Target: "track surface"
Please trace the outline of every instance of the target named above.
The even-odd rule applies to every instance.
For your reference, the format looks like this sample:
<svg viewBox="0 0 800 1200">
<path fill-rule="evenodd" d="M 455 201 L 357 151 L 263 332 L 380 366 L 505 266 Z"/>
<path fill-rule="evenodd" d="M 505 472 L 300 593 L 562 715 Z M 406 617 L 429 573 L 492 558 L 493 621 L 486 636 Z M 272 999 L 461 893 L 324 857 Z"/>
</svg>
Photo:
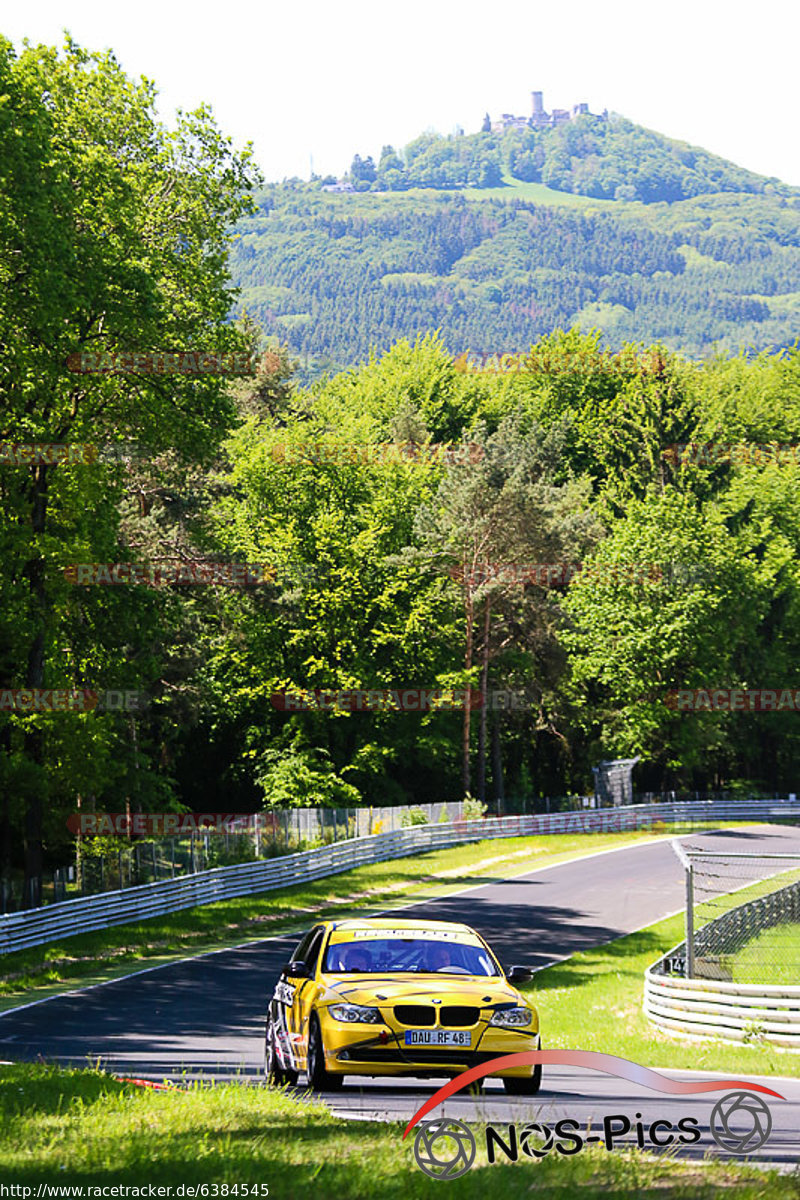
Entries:
<svg viewBox="0 0 800 1200">
<path fill-rule="evenodd" d="M 263 1068 L 263 1031 L 267 997 L 298 936 L 273 939 L 196 958 L 0 1014 L 0 1055 L 7 1059 L 45 1058 L 81 1066 L 90 1056 L 118 1074 L 160 1078 L 176 1073 L 257 1083 Z M 502 881 L 476 882 L 467 891 L 405 908 L 404 914 L 466 922 L 483 933 L 503 961 L 538 967 L 646 926 L 681 908 L 683 899 L 683 872 L 667 840 L 613 851 Z M 483 1097 L 457 1096 L 431 1114 L 499 1123 L 571 1117 L 597 1134 L 606 1115 L 625 1113 L 632 1122 L 640 1113 L 644 1123 L 698 1116 L 704 1139 L 682 1153 L 720 1153 L 708 1133 L 710 1110 L 724 1092 L 675 1098 L 602 1074 L 570 1068 L 546 1067 L 541 1095 L 528 1100 L 506 1096 L 499 1081 L 489 1081 Z M 377 1080 L 356 1081 L 329 1099 L 332 1107 L 343 1115 L 409 1119 L 441 1081 Z M 788 1166 L 800 1162 L 800 1058 L 786 1054 L 785 1079 L 758 1079 L 787 1097 L 786 1102 L 769 1099 L 774 1125 L 770 1140 L 754 1157 Z M 776 825 L 685 836 L 682 841 L 712 849 L 735 848 L 739 851 L 800 852 L 800 830 Z M 690 1072 L 669 1072 L 669 1046 L 666 1042 L 659 1066 L 677 1078 L 694 1078 Z"/>
</svg>

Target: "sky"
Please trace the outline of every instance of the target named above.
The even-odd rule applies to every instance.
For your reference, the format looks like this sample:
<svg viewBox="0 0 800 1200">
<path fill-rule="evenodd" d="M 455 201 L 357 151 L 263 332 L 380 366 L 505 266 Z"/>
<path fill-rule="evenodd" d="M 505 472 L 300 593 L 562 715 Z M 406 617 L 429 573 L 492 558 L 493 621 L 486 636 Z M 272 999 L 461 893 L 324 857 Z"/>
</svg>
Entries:
<svg viewBox="0 0 800 1200">
<path fill-rule="evenodd" d="M 386 142 L 399 148 L 428 128 L 448 134 L 460 125 L 468 132 L 478 130 L 485 112 L 529 115 L 531 89 L 543 91 L 546 110 L 586 101 L 593 112 L 614 111 L 659 132 L 703 147 L 754 171 L 800 186 L 800 142 L 795 131 L 800 5 L 790 0 L 767 0 L 745 7 L 740 0 L 579 0 L 551 4 L 521 0 L 493 4 L 471 0 L 405 0 L 401 6 L 360 0 L 299 0 L 205 7 L 182 0 L 137 0 L 132 4 L 93 0 L 30 0 L 0 17 L 0 32 L 19 47 L 26 36 L 33 43 L 62 44 L 64 28 L 87 49 L 112 48 L 127 74 L 152 78 L 159 88 L 161 116 L 170 124 L 175 110 L 209 102 L 222 130 L 240 147 L 250 140 L 267 180 L 316 174 L 343 174 L 355 153 L 377 157 Z"/>
</svg>

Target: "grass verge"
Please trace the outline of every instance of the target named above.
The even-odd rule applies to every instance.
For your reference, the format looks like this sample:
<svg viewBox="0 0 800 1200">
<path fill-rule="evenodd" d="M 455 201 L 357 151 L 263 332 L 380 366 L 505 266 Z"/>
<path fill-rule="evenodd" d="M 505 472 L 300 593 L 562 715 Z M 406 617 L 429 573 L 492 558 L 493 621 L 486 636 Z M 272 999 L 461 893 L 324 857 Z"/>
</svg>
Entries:
<svg viewBox="0 0 800 1200">
<path fill-rule="evenodd" d="M 522 988 L 536 1004 L 541 1016 L 543 1043 L 547 1048 L 575 1048 L 609 1053 L 664 1070 L 704 1070 L 749 1075 L 798 1075 L 798 1056 L 756 1039 L 747 1044 L 715 1040 L 692 1040 L 680 1034 L 671 1034 L 650 1023 L 643 1011 L 643 973 L 657 958 L 681 941 L 683 934 L 683 915 L 678 915 L 594 949 L 577 953 L 571 958 L 537 973 L 533 982 Z"/>
<path fill-rule="evenodd" d="M 263 1185 L 272 1200 L 284 1197 L 402 1200 L 430 1197 L 440 1184 L 421 1173 L 413 1158 L 413 1135 L 402 1141 L 402 1125 L 355 1122 L 335 1118 L 321 1104 L 296 1099 L 279 1090 L 231 1085 L 159 1092 L 143 1090 L 96 1071 L 61 1070 L 44 1064 L 0 1067 L 0 1168 L 5 1183 L 35 1189 L 41 1184 L 96 1186 L 207 1185 L 207 1197 L 238 1194 L 222 1187 Z M 479 1200 L 499 1185 L 506 1200 L 530 1196 L 532 1191 L 567 1198 L 580 1194 L 583 1200 L 646 1198 L 665 1200 L 709 1200 L 729 1190 L 740 1200 L 797 1200 L 798 1179 L 728 1163 L 707 1163 L 628 1152 L 610 1153 L 591 1147 L 574 1158 L 555 1157 L 489 1166 L 480 1145 L 472 1168 L 461 1178 L 446 1182 L 447 1196 Z"/>
<path fill-rule="evenodd" d="M 716 893 L 704 899 L 695 905 L 695 929 L 699 930 L 704 925 L 722 916 L 733 909 L 777 891 L 781 891 L 790 885 L 800 883 L 800 866 L 772 874 L 763 879 L 748 882 L 729 891 Z M 697 868 L 695 874 L 695 895 L 698 892 Z M 731 880 L 721 880 L 721 886 L 730 885 Z"/>
<path fill-rule="evenodd" d="M 762 983 L 770 985 L 783 985 L 797 987 L 800 974 L 800 923 L 788 923 L 767 929 L 752 939 L 740 950 L 727 960 L 734 983 Z"/>
<path fill-rule="evenodd" d="M 41 999 L 64 990 L 64 986 L 103 982 L 142 967 L 153 966 L 199 953 L 307 928 L 320 914 L 330 917 L 389 908 L 412 899 L 420 901 L 607 849 L 645 843 L 679 828 L 661 824 L 648 831 L 489 839 L 357 868 L 317 881 L 200 906 L 160 917 L 67 938 L 0 957 L 0 1012 L 25 1000 Z"/>
</svg>

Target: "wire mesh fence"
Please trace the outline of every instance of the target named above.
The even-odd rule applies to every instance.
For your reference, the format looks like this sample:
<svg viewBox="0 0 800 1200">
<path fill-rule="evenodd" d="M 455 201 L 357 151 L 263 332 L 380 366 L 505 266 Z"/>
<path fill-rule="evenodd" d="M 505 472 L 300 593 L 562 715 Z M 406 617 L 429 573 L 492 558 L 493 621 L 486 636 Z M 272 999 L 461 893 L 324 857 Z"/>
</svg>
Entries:
<svg viewBox="0 0 800 1200">
<path fill-rule="evenodd" d="M 366 806 L 349 809 L 312 807 L 267 810 L 231 820 L 225 814 L 224 829 L 203 830 L 204 814 L 187 814 L 195 820 L 196 833 L 171 836 L 138 833 L 116 836 L 85 836 L 76 839 L 74 859 L 43 873 L 40 904 L 46 904 L 168 880 L 215 868 L 255 862 L 364 836 L 392 833 L 417 825 L 436 825 L 480 817 L 488 807 L 468 798 L 463 801 L 439 801 L 408 806 Z M 637 811 L 662 811 L 675 830 L 704 824 L 711 815 L 752 805 L 746 817 L 755 818 L 779 805 L 794 805 L 795 795 L 782 799 L 731 797 L 726 793 L 685 793 L 673 792 L 635 794 Z M 506 796 L 502 813 L 546 820 L 567 813 L 586 816 L 586 829 L 599 827 L 589 823 L 594 811 L 621 812 L 621 806 L 598 804 L 596 796 L 571 793 L 565 796 Z M 34 890 L 26 887 L 21 868 L 7 870 L 0 879 L 0 909 L 5 915 L 35 907 Z M 777 811 L 768 819 L 782 819 Z M 546 823 L 539 832 L 549 832 Z"/>
<path fill-rule="evenodd" d="M 800 985 L 800 845 L 797 853 L 757 853 L 713 852 L 684 844 L 679 853 L 686 871 L 686 944 L 666 967 L 690 978 L 703 978 L 745 984 Z"/>
<path fill-rule="evenodd" d="M 165 837 L 109 836 L 78 838 L 74 862 L 45 873 L 42 883 L 42 899 L 45 904 L 157 882 L 219 867 L 255 862 L 373 834 L 390 833 L 417 825 L 449 823 L 467 816 L 461 801 L 390 807 L 338 808 L 312 807 L 268 810 L 225 822 L 224 830 L 217 826 L 204 831 L 202 813 L 198 818 L 198 831 L 186 836 Z M 19 912 L 33 906 L 20 873 L 0 879 L 0 907 L 3 913 Z"/>
</svg>

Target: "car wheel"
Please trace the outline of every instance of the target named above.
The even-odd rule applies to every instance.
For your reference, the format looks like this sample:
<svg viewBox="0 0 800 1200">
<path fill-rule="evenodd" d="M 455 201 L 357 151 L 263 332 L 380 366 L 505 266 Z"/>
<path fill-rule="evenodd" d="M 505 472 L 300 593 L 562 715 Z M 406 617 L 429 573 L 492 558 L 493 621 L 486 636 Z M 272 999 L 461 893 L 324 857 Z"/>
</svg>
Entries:
<svg viewBox="0 0 800 1200">
<path fill-rule="evenodd" d="M 542 1064 L 537 1064 L 534 1069 L 533 1075 L 529 1077 L 514 1077 L 504 1078 L 502 1082 L 506 1093 L 513 1095 L 535 1095 L 540 1091 L 542 1079 Z"/>
<path fill-rule="evenodd" d="M 343 1075 L 328 1072 L 325 1067 L 325 1057 L 321 1031 L 318 1019 L 312 1014 L 309 1024 L 307 1071 L 309 1085 L 316 1091 L 334 1090 L 342 1086 L 343 1080 Z"/>
<path fill-rule="evenodd" d="M 272 1022 L 268 1020 L 266 1035 L 265 1074 L 268 1083 L 277 1086 L 288 1085 L 292 1086 L 296 1085 L 298 1078 L 298 1072 L 283 1068 L 280 1064 L 277 1054 L 275 1039 L 275 1031 Z"/>
</svg>

